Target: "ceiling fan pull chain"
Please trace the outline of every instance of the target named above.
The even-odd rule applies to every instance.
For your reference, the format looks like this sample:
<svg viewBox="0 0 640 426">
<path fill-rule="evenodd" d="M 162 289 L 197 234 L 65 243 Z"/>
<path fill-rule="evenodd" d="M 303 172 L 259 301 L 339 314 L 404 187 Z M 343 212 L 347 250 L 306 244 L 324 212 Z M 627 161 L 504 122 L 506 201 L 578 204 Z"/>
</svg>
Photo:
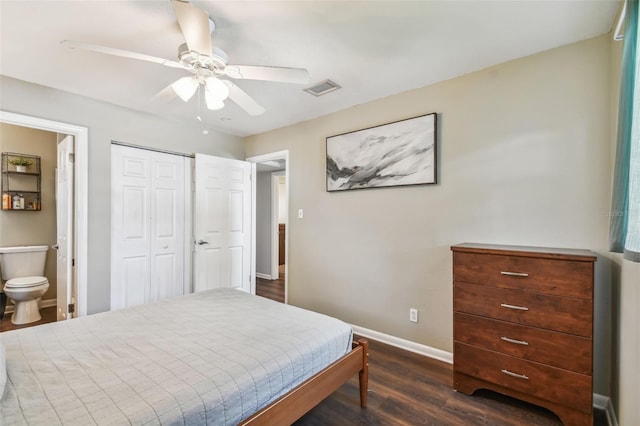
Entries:
<svg viewBox="0 0 640 426">
<path fill-rule="evenodd" d="M 198 113 L 197 117 L 201 122 L 203 127 L 202 132 L 203 135 L 207 135 L 209 133 L 206 124 L 206 114 L 205 116 L 206 109 L 204 108 L 204 104 L 205 100 L 202 92 L 204 89 L 202 84 L 200 84 L 197 90 L 197 95 Z"/>
</svg>

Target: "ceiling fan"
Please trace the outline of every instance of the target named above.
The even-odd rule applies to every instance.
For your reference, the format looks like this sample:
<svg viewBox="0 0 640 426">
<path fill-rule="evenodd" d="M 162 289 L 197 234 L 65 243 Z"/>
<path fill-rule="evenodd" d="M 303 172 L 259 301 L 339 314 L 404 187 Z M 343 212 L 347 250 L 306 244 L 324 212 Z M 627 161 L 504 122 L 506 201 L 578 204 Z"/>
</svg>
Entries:
<svg viewBox="0 0 640 426">
<path fill-rule="evenodd" d="M 301 84 L 306 84 L 310 81 L 307 69 L 280 67 L 241 65 L 231 65 L 225 52 L 211 44 L 211 35 L 215 27 L 207 12 L 196 7 L 186 0 L 170 0 L 180 28 L 186 42 L 178 48 L 178 61 L 165 59 L 139 53 L 76 41 L 64 40 L 60 43 L 69 47 L 151 62 L 170 67 L 188 70 L 193 75 L 182 77 L 169 86 L 185 102 L 192 98 L 199 88 L 203 88 L 206 106 L 211 110 L 223 109 L 225 99 L 230 99 L 251 116 L 258 116 L 266 110 L 245 92 L 229 80 L 220 78 L 225 76 L 234 79 L 246 79 Z"/>
</svg>

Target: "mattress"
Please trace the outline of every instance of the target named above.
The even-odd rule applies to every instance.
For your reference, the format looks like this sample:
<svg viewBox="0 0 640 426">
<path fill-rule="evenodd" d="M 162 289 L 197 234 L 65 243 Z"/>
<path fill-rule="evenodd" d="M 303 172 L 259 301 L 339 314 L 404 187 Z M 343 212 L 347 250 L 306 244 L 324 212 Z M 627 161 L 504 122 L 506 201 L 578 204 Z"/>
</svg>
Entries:
<svg viewBox="0 0 640 426">
<path fill-rule="evenodd" d="M 0 421 L 1 425 L 119 425 L 123 424 L 212 425 L 234 425 L 270 403 L 350 351 L 352 334 L 350 326 L 334 318 L 279 303 L 233 289 L 219 289 L 161 301 L 154 303 L 0 334 L 0 339 L 5 351 L 7 380 L 0 404 Z"/>
</svg>

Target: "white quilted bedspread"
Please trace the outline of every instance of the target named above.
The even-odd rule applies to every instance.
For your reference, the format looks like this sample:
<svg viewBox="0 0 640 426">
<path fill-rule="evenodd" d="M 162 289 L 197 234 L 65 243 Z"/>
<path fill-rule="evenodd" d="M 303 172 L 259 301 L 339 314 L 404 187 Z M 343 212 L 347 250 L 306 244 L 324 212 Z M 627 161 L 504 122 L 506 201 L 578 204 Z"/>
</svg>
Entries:
<svg viewBox="0 0 640 426">
<path fill-rule="evenodd" d="M 154 425 L 233 425 L 257 411 L 348 352 L 351 346 L 351 327 L 339 320 L 230 289 L 221 289 L 165 300 L 152 304 L 14 331 L 1 333 L 0 340 L 6 351 L 7 384 L 0 405 L 0 425 Z"/>
</svg>

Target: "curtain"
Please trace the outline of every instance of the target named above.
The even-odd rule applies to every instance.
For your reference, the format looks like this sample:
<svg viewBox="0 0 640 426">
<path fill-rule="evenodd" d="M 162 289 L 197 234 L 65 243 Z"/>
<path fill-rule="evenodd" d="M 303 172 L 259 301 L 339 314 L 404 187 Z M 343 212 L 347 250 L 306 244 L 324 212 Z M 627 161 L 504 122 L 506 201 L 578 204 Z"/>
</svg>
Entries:
<svg viewBox="0 0 640 426">
<path fill-rule="evenodd" d="M 610 251 L 624 253 L 624 258 L 636 262 L 640 262 L 640 66 L 638 54 L 638 0 L 628 0 L 626 6 L 626 18 L 622 59 L 620 92 L 618 112 L 617 141 L 610 227 Z"/>
</svg>

